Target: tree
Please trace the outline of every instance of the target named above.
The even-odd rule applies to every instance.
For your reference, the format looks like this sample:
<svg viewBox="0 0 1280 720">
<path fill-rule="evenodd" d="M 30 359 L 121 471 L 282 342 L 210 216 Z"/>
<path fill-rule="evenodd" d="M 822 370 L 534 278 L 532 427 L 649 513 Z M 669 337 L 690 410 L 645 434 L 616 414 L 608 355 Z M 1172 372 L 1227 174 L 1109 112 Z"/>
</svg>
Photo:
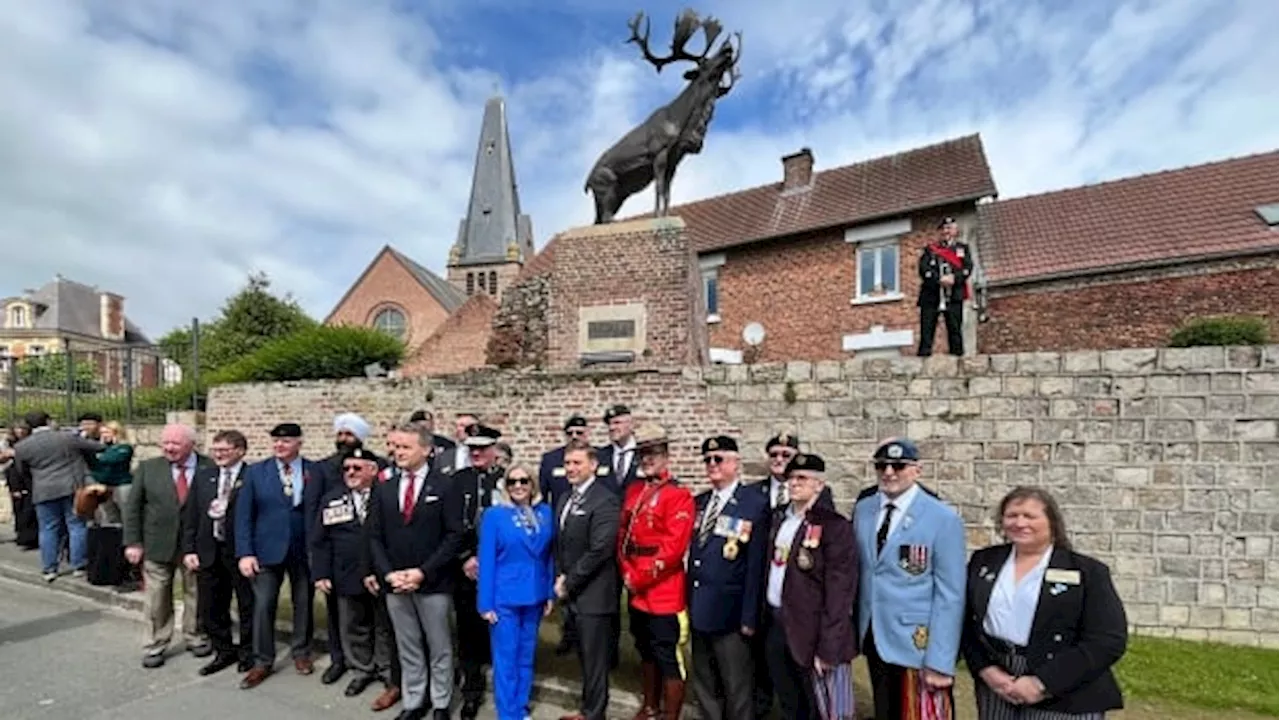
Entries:
<svg viewBox="0 0 1280 720">
<path fill-rule="evenodd" d="M 17 365 L 18 383 L 22 388 L 66 391 L 68 378 L 68 356 L 62 352 L 47 355 L 28 357 L 19 360 Z M 74 359 L 73 364 L 73 391 L 91 393 L 98 389 L 99 381 L 93 364 L 83 359 Z"/>
<path fill-rule="evenodd" d="M 277 297 L 269 291 L 270 281 L 264 273 L 250 274 L 246 286 L 226 301 L 217 318 L 200 325 L 198 349 L 201 375 L 212 373 L 251 354 L 269 342 L 298 332 L 316 327 L 318 323 L 307 315 L 291 296 Z M 169 355 L 183 367 L 184 373 L 189 373 L 192 353 L 192 338 L 190 328 L 177 328 L 158 341 Z"/>
</svg>

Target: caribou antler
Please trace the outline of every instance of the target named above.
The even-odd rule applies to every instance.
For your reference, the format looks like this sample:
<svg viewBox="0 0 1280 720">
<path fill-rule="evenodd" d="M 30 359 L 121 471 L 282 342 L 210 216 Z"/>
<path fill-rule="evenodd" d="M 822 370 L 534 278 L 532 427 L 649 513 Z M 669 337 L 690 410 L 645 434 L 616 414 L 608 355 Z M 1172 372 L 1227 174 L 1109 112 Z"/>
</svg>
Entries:
<svg viewBox="0 0 1280 720">
<path fill-rule="evenodd" d="M 661 72 L 663 67 L 674 62 L 685 61 L 700 64 L 707 56 L 723 29 L 720 23 L 712 16 L 702 20 L 693 9 L 686 9 L 676 18 L 671 47 L 671 54 L 665 57 L 659 57 L 653 54 L 649 46 L 650 22 L 643 11 L 639 12 L 627 23 L 632 35 L 626 43 L 637 43 L 645 60 L 655 66 L 657 72 Z M 699 29 L 703 31 L 706 41 L 706 46 L 700 55 L 694 55 L 686 50 L 686 46 Z M 639 31 L 642 20 L 644 24 L 643 34 Z"/>
<path fill-rule="evenodd" d="M 723 84 L 723 75 L 721 82 L 718 86 L 716 96 L 723 97 L 731 91 L 741 74 L 738 68 L 742 49 L 742 36 L 741 32 L 735 32 L 731 39 L 737 41 L 731 44 L 730 39 L 726 39 L 724 46 L 730 47 L 733 56 L 733 60 L 729 69 L 725 74 L 728 78 L 728 84 Z"/>
</svg>

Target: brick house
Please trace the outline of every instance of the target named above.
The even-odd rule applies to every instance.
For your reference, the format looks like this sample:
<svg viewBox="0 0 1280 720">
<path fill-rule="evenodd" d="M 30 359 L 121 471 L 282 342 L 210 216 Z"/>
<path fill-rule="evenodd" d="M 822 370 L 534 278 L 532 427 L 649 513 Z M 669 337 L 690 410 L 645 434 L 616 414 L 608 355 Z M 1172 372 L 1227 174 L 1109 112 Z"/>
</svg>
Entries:
<svg viewBox="0 0 1280 720">
<path fill-rule="evenodd" d="M 57 274 L 54 280 L 36 289 L 25 291 L 20 295 L 0 299 L 0 385 L 7 385 L 11 363 L 71 351 L 77 359 L 76 365 L 86 361 L 92 364 L 96 378 L 108 389 L 121 389 L 125 384 L 127 368 L 132 365 L 132 385 L 136 388 L 157 387 L 162 377 L 161 356 L 153 351 L 150 339 L 125 314 L 125 298 L 118 294 L 66 279 Z"/>
<path fill-rule="evenodd" d="M 1191 317 L 1249 313 L 1269 319 L 1275 339 L 1277 314 L 1277 178 L 1280 174 L 1280 153 L 1272 152 L 992 203 L 979 206 L 978 254 L 983 269 L 975 284 L 987 320 L 979 325 L 979 352 L 994 353 L 1163 346 L 1176 326 Z"/>
<path fill-rule="evenodd" d="M 964 240 L 970 240 L 978 202 L 997 196 L 980 137 L 973 135 L 815 173 L 813 153 L 807 148 L 782 159 L 782 181 L 674 207 L 671 214 L 684 218 L 699 265 L 712 362 L 840 359 L 856 354 L 914 354 L 918 343 L 917 260 L 925 245 L 933 239 L 937 221 L 946 214 L 956 217 Z M 764 341 L 752 349 L 743 340 L 743 327 L 758 322 L 765 330 Z M 966 310 L 967 352 L 973 351 L 974 320 Z M 945 352 L 945 333 L 939 331 L 934 352 Z"/>
</svg>

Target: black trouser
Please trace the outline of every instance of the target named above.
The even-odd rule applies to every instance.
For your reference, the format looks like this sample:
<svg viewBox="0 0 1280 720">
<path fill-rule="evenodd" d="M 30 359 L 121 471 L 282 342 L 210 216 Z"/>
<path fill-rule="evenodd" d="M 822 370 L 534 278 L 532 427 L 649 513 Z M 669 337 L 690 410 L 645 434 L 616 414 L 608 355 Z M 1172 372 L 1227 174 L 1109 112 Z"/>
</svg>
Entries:
<svg viewBox="0 0 1280 720">
<path fill-rule="evenodd" d="M 810 668 L 802 667 L 794 660 L 787 645 L 784 627 L 775 609 L 769 608 L 774 615 L 766 643 L 770 676 L 782 710 L 782 717 L 788 720 L 817 720 L 819 716 L 816 710 L 813 694 L 813 686 Z"/>
<path fill-rule="evenodd" d="M 582 682 L 582 693 L 580 711 L 587 720 L 604 720 L 609 696 L 609 671 L 616 644 L 616 629 L 620 624 L 619 614 L 595 615 L 576 613 L 577 644 Z"/>
<path fill-rule="evenodd" d="M 296 660 L 310 657 L 314 631 L 311 607 L 314 595 L 314 591 L 305 554 L 296 548 L 289 552 L 284 562 L 278 565 L 262 566 L 254 579 L 253 643 L 255 664 L 260 667 L 272 668 L 275 658 L 275 622 L 281 585 L 287 576 L 290 585 L 293 618 L 291 645 L 291 656 Z"/>
<path fill-rule="evenodd" d="M 201 567 L 197 575 L 197 584 L 199 624 L 209 636 L 214 651 L 220 655 L 237 653 L 237 645 L 232 638 L 231 604 L 234 596 L 237 608 L 239 640 L 238 654 L 241 659 L 252 658 L 254 598 L 252 582 L 239 572 L 236 559 L 226 550 L 224 544 L 220 543 L 216 561 L 209 567 Z"/>
<path fill-rule="evenodd" d="M 338 597 L 335 592 L 325 593 L 327 620 L 327 636 L 331 666 L 345 665 L 345 659 L 341 635 L 342 621 L 339 606 Z"/>
<path fill-rule="evenodd" d="M 655 615 L 637 609 L 633 606 L 629 609 L 630 617 L 630 630 L 634 640 L 637 652 L 643 662 L 656 665 L 664 679 L 686 680 L 686 673 L 680 653 L 679 643 L 681 631 L 678 615 Z"/>
<path fill-rule="evenodd" d="M 774 689 L 770 674 L 768 640 L 773 624 L 773 613 L 766 606 L 761 613 L 756 635 L 752 638 L 751 646 L 754 664 L 754 685 L 753 690 L 755 720 L 764 720 L 771 716 L 774 704 Z"/>
<path fill-rule="evenodd" d="M 899 720 L 902 716 L 903 673 L 907 672 L 905 668 L 887 663 L 880 657 L 876 648 L 873 631 L 869 628 L 862 647 L 867 661 L 872 688 L 876 720 Z"/>
<path fill-rule="evenodd" d="M 942 315 L 945 323 L 949 354 L 959 356 L 964 355 L 962 330 L 963 320 L 963 302 L 953 300 L 947 303 L 946 310 L 941 310 L 936 302 L 926 302 L 920 306 L 920 341 L 918 356 L 928 356 L 932 354 L 938 317 Z"/>
<path fill-rule="evenodd" d="M 455 585 L 454 598 L 459 663 L 463 672 L 462 691 L 464 702 L 478 703 L 482 701 L 486 690 L 486 677 L 484 668 L 491 660 L 489 623 L 480 616 L 477 606 L 477 584 L 462 575 Z"/>
</svg>

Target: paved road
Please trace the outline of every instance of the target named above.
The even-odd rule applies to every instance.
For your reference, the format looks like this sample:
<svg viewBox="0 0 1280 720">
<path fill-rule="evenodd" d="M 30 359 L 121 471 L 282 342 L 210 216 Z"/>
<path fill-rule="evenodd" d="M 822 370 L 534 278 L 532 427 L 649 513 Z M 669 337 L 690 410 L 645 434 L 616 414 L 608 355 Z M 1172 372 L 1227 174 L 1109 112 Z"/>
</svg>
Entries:
<svg viewBox="0 0 1280 720">
<path fill-rule="evenodd" d="M 184 654 L 171 658 L 161 670 L 143 670 L 139 664 L 143 627 L 128 615 L 46 588 L 28 586 L 0 577 L 0 715 L 7 720 L 223 720 L 236 717 L 269 717 L 275 720 L 327 720 L 362 718 L 392 719 L 400 708 L 376 714 L 367 709 L 374 695 L 373 687 L 357 700 L 342 696 L 343 681 L 329 688 L 320 684 L 318 674 L 303 678 L 289 670 L 278 673 L 254 691 L 241 691 L 233 668 L 210 678 L 202 678 L 195 672 L 203 661 Z M 563 709 L 540 706 L 535 715 L 536 720 L 550 720 L 563 714 Z M 491 704 L 486 703 L 481 720 L 494 720 Z"/>
</svg>

